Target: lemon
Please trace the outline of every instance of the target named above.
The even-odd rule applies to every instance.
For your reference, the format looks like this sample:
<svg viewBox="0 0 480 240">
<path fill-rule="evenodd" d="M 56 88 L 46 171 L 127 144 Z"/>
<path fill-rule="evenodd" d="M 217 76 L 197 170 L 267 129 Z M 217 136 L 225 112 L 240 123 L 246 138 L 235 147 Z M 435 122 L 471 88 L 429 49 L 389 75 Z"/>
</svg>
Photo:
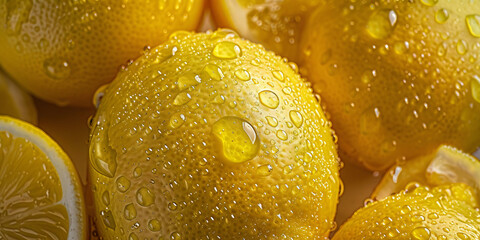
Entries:
<svg viewBox="0 0 480 240">
<path fill-rule="evenodd" d="M 305 24 L 307 18 L 314 7 L 324 2 L 320 0 L 276 0 L 272 1 L 260 0 L 211 0 L 210 5 L 212 10 L 212 14 L 217 24 L 221 27 L 226 27 L 231 28 L 238 32 L 241 36 L 254 42 L 260 43 L 268 49 L 273 51 L 293 61 L 298 60 L 299 45 L 301 33 Z"/>
<path fill-rule="evenodd" d="M 10 79 L 10 77 L 5 74 L 1 68 L 0 70 L 0 115 L 6 115 L 20 119 L 35 124 L 37 123 L 37 112 L 32 97 Z"/>
<path fill-rule="evenodd" d="M 319 92 L 331 116 L 334 128 L 339 138 L 340 156 L 345 160 L 354 160 L 373 170 L 384 170 L 398 161 L 417 157 L 433 151 L 441 144 L 450 145 L 469 153 L 473 152 L 480 144 L 480 85 L 478 53 L 480 42 L 479 33 L 480 5 L 471 1 L 449 1 L 445 0 L 431 1 L 391 1 L 381 0 L 374 3 L 363 1 L 350 2 L 336 1 L 319 8 L 314 12 L 305 28 L 302 45 L 303 64 L 315 91 Z"/>
<path fill-rule="evenodd" d="M 417 158 L 413 160 L 397 164 L 391 167 L 382 179 L 372 194 L 372 199 L 382 199 L 394 193 L 399 192 L 410 184 L 419 184 L 433 187 L 445 184 L 462 182 L 480 191 L 480 161 L 474 157 L 451 147 L 442 145 L 435 151 L 429 154 Z"/>
<path fill-rule="evenodd" d="M 185 29 L 194 30 L 201 20 L 204 0 L 147 1 L 133 0 L 119 1 L 115 0 L 99 1 L 65 1 L 64 2 L 27 0 L 12 1 L 0 0 L 0 63 L 10 75 L 35 96 L 58 105 L 90 106 L 94 91 L 100 86 L 113 80 L 121 65 L 130 59 L 138 57 L 145 46 L 158 44 L 166 40 L 169 34 L 176 30 Z"/>
<path fill-rule="evenodd" d="M 390 196 L 380 201 L 370 203 L 365 207 L 359 210 L 344 224 L 340 228 L 333 238 L 333 240 L 344 239 L 417 239 L 421 240 L 434 239 L 480 239 L 480 225 L 479 200 L 474 193 L 472 188 L 462 183 L 455 184 L 438 186 L 432 188 L 421 186 L 416 189 Z"/>
<path fill-rule="evenodd" d="M 86 219 L 82 188 L 78 175 L 69 158 L 57 144 L 41 130 L 25 122 L 4 116 L 0 116 L 0 162 L 1 166 L 0 173 L 0 238 L 5 239 L 86 239 Z"/>
<path fill-rule="evenodd" d="M 96 211 L 98 232 L 105 240 L 123 236 L 133 239 L 153 238 L 196 239 L 267 239 L 276 238 L 315 239 L 327 236 L 333 224 L 339 189 L 338 159 L 330 125 L 307 82 L 300 78 L 295 64 L 287 62 L 260 46 L 241 39 L 231 30 L 222 29 L 214 32 L 194 34 L 186 32 L 175 32 L 166 43 L 150 50 L 123 70 L 105 90 L 98 93 L 103 96 L 94 119 L 90 143 L 90 175 Z"/>
</svg>

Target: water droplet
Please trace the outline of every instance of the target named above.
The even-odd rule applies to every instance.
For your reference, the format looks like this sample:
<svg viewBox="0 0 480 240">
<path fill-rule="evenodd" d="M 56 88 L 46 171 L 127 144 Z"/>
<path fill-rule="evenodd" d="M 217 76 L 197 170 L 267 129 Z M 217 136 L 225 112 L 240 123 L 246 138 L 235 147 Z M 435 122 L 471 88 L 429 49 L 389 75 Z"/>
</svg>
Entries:
<svg viewBox="0 0 480 240">
<path fill-rule="evenodd" d="M 469 240 L 471 239 L 467 234 L 460 232 L 456 234 L 459 239 L 464 240 Z"/>
<path fill-rule="evenodd" d="M 435 6 L 433 5 L 437 4 L 438 0 L 421 0 L 422 3 L 427 6 Z"/>
<path fill-rule="evenodd" d="M 220 42 L 216 44 L 212 52 L 212 54 L 216 57 L 223 59 L 234 59 L 241 56 L 242 54 L 241 48 L 235 43 L 227 41 L 223 41 L 225 42 Z"/>
<path fill-rule="evenodd" d="M 90 146 L 90 162 L 92 166 L 96 171 L 105 176 L 112 178 L 115 174 L 117 166 L 116 157 L 116 151 L 109 146 L 108 138 L 107 135 L 99 134 L 99 136 L 93 137 Z"/>
<path fill-rule="evenodd" d="M 187 31 L 183 30 L 180 30 L 176 31 L 169 36 L 169 39 L 172 40 L 178 40 L 180 38 L 185 38 L 192 35 L 192 32 Z"/>
<path fill-rule="evenodd" d="M 173 104 L 179 106 L 179 105 L 183 105 L 187 103 L 191 100 L 191 95 L 187 92 L 180 92 L 175 98 L 173 102 Z"/>
<path fill-rule="evenodd" d="M 276 70 L 274 71 L 272 71 L 272 75 L 278 80 L 282 82 L 284 81 L 284 76 L 283 72 Z"/>
<path fill-rule="evenodd" d="M 110 212 L 112 211 L 103 211 L 103 209 L 100 213 L 102 219 L 105 226 L 109 228 L 114 229 L 116 228 L 116 224 L 112 213 Z"/>
<path fill-rule="evenodd" d="M 108 191 L 104 191 L 102 195 L 102 201 L 107 207 L 110 203 L 110 198 L 109 193 Z"/>
<path fill-rule="evenodd" d="M 205 72 L 214 80 L 218 81 L 222 80 L 224 76 L 221 68 L 220 67 L 214 64 L 207 64 L 203 70 Z"/>
<path fill-rule="evenodd" d="M 260 146 L 260 140 L 253 126 L 245 120 L 237 117 L 229 116 L 221 118 L 213 124 L 212 129 L 213 134 L 219 139 L 222 145 L 223 154 L 228 161 L 239 163 L 253 159 L 258 153 Z"/>
<path fill-rule="evenodd" d="M 124 209 L 124 215 L 125 219 L 130 220 L 131 220 L 137 217 L 137 212 L 133 203 L 129 203 L 131 204 L 127 204 Z"/>
<path fill-rule="evenodd" d="M 449 14 L 447 10 L 443 8 L 442 8 L 438 10 L 435 15 L 435 20 L 436 22 L 441 24 L 445 23 L 448 19 L 449 18 Z"/>
<path fill-rule="evenodd" d="M 429 215 L 428 213 L 428 218 L 431 219 L 438 219 L 439 217 L 440 216 L 436 213 L 430 213 Z"/>
<path fill-rule="evenodd" d="M 174 211 L 177 209 L 177 204 L 174 202 L 170 202 L 169 204 L 168 202 L 168 206 L 169 210 Z"/>
<path fill-rule="evenodd" d="M 58 80 L 64 79 L 68 77 L 70 74 L 71 70 L 69 65 L 68 62 L 62 59 L 56 58 L 50 58 L 46 60 L 45 59 L 43 66 L 45 74 L 51 78 Z"/>
<path fill-rule="evenodd" d="M 476 102 L 480 103 L 480 77 L 479 77 L 476 75 L 474 75 L 471 80 L 471 87 L 472 95 L 475 101 L 478 101 Z"/>
<path fill-rule="evenodd" d="M 365 111 L 362 114 L 359 121 L 360 125 L 361 132 L 364 134 L 368 134 L 370 133 L 377 132 L 380 128 L 381 124 L 380 117 L 380 112 L 378 108 L 370 108 Z"/>
<path fill-rule="evenodd" d="M 156 232 L 161 230 L 161 224 L 159 220 L 155 219 L 152 219 L 148 221 L 148 228 L 152 231 Z"/>
<path fill-rule="evenodd" d="M 154 203 L 155 197 L 153 193 L 147 188 L 146 187 L 142 187 L 137 190 L 136 197 L 137 203 L 142 206 L 149 206 Z"/>
<path fill-rule="evenodd" d="M 212 100 L 212 103 L 219 104 L 223 104 L 225 102 L 225 98 L 224 96 L 219 94 L 220 95 L 216 95 Z"/>
<path fill-rule="evenodd" d="M 93 107 L 94 105 L 96 109 L 98 109 L 102 99 L 103 99 L 106 90 L 109 85 L 110 84 L 105 84 L 98 88 L 94 94 L 93 101 Z"/>
<path fill-rule="evenodd" d="M 396 238 L 400 233 L 398 229 L 394 228 L 394 229 L 389 231 L 388 233 L 388 237 L 391 238 Z"/>
<path fill-rule="evenodd" d="M 210 38 L 212 39 L 225 38 L 235 38 L 239 37 L 237 33 L 235 31 L 228 29 L 218 29 L 217 31 L 213 32 Z"/>
<path fill-rule="evenodd" d="M 273 168 L 270 164 L 267 164 L 257 167 L 257 171 L 256 171 L 258 175 L 265 176 L 266 176 L 270 175 L 273 170 Z"/>
<path fill-rule="evenodd" d="M 411 208 L 409 205 L 405 205 L 401 208 L 400 213 L 404 215 L 410 213 L 412 209 Z"/>
<path fill-rule="evenodd" d="M 179 90 L 182 91 L 190 87 L 195 86 L 201 83 L 201 79 L 199 75 L 193 75 L 195 74 L 188 75 L 188 74 L 178 78 L 177 83 Z"/>
<path fill-rule="evenodd" d="M 259 93 L 259 97 L 260 101 L 264 106 L 274 109 L 278 107 L 279 103 L 279 99 L 277 95 L 272 91 L 268 90 L 264 90 Z"/>
<path fill-rule="evenodd" d="M 362 74 L 361 79 L 362 83 L 367 84 L 369 84 L 376 76 L 376 71 L 374 70 L 370 70 L 366 71 Z"/>
<path fill-rule="evenodd" d="M 240 69 L 235 71 L 235 76 L 239 78 L 239 79 L 243 81 L 246 81 L 250 80 L 251 77 L 249 72 L 247 70 L 243 69 Z"/>
<path fill-rule="evenodd" d="M 425 227 L 418 227 L 413 230 L 412 229 L 411 236 L 415 239 L 422 240 L 426 240 L 430 239 L 430 237 L 431 233 L 429 229 Z"/>
<path fill-rule="evenodd" d="M 297 128 L 300 128 L 302 126 L 303 122 L 303 117 L 301 113 L 297 111 L 293 110 L 291 111 L 290 111 L 289 115 L 292 122 Z"/>
<path fill-rule="evenodd" d="M 473 15 L 467 15 L 466 19 L 466 23 L 470 33 L 471 33 L 471 35 L 475 37 L 480 38 L 480 15 L 476 14 L 471 14 Z"/>
<path fill-rule="evenodd" d="M 129 238 L 128 240 L 139 240 L 138 236 L 134 233 L 132 233 L 134 232 L 130 233 Z"/>
<path fill-rule="evenodd" d="M 142 169 L 140 167 L 136 167 L 133 172 L 133 176 L 136 178 L 140 177 L 142 174 Z"/>
<path fill-rule="evenodd" d="M 396 42 L 394 45 L 394 49 L 395 53 L 401 55 L 399 54 L 403 54 L 408 51 L 409 47 L 409 43 L 407 42 Z"/>
<path fill-rule="evenodd" d="M 270 126 L 275 127 L 278 125 L 278 121 L 275 117 L 267 116 L 266 118 L 267 122 Z"/>
<path fill-rule="evenodd" d="M 7 33 L 10 35 L 19 34 L 21 30 L 22 25 L 28 20 L 33 3 L 32 0 L 18 0 L 14 1 L 10 1 L 6 2 L 6 21 L 5 25 L 7 29 Z"/>
<path fill-rule="evenodd" d="M 170 239 L 173 240 L 181 240 L 182 238 L 181 234 L 177 232 L 173 232 L 170 236 Z"/>
<path fill-rule="evenodd" d="M 421 222 L 425 221 L 425 217 L 421 215 L 417 215 L 419 214 L 412 216 L 410 220 L 415 223 L 417 222 Z"/>
<path fill-rule="evenodd" d="M 456 45 L 457 54 L 458 52 L 460 55 L 464 55 L 468 50 L 468 46 L 466 42 L 463 40 L 459 40 Z"/>
<path fill-rule="evenodd" d="M 447 52 L 447 49 L 443 44 L 439 46 L 437 50 L 437 55 L 441 57 L 445 56 Z"/>
<path fill-rule="evenodd" d="M 366 29 L 370 36 L 376 39 L 383 39 L 389 36 L 393 30 L 396 24 L 397 20 L 397 16 L 394 10 L 378 10 L 373 13 L 370 17 L 367 24 Z"/>
<path fill-rule="evenodd" d="M 280 140 L 284 140 L 284 141 L 288 139 L 288 136 L 286 132 L 282 130 L 278 130 L 276 133 L 276 135 Z"/>
<path fill-rule="evenodd" d="M 184 124 L 186 119 L 184 115 L 180 113 L 174 113 L 170 119 L 169 123 L 170 127 L 174 128 L 174 129 L 179 127 L 183 125 Z"/>
<path fill-rule="evenodd" d="M 130 180 L 127 180 L 129 179 L 123 176 L 119 176 L 121 177 L 118 177 L 116 183 L 117 181 L 117 187 L 118 191 L 122 192 L 122 193 L 127 191 L 130 187 Z"/>
</svg>

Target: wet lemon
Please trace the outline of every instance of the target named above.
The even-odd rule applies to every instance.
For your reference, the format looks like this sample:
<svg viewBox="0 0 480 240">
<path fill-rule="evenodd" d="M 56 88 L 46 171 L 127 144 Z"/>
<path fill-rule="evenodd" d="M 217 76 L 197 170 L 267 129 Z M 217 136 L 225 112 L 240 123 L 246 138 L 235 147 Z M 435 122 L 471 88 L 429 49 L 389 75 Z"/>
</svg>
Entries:
<svg viewBox="0 0 480 240">
<path fill-rule="evenodd" d="M 266 48 L 275 52 L 291 60 L 296 61 L 299 55 L 299 44 L 302 30 L 307 18 L 315 6 L 319 5 L 324 2 L 320 0 L 277 0 L 273 1 L 257 0 L 212 0 L 210 3 L 212 14 L 218 26 L 235 29 L 242 37 L 263 44 Z"/>
<path fill-rule="evenodd" d="M 103 96 L 94 120 L 90 143 L 90 175 L 95 202 L 98 231 L 106 240 L 124 235 L 134 239 L 154 238 L 187 239 L 193 238 L 252 239 L 288 238 L 311 239 L 327 236 L 333 224 L 339 189 L 338 162 L 330 125 L 307 83 L 296 72 L 297 67 L 257 45 L 241 39 L 231 30 L 220 30 L 204 34 L 176 33 L 164 44 L 150 50 L 123 70 L 107 88 L 99 90 L 99 96 Z"/>
<path fill-rule="evenodd" d="M 337 1 L 316 10 L 305 29 L 302 44 L 302 53 L 306 71 L 316 90 L 322 95 L 339 138 L 339 146 L 344 159 L 355 159 L 371 170 L 383 170 L 395 163 L 431 152 L 441 144 L 451 145 L 470 153 L 480 145 L 480 85 L 478 53 L 480 46 L 479 30 L 480 5 L 471 1 L 381 1 L 371 2 L 359 1 L 353 2 Z"/>
<path fill-rule="evenodd" d="M 0 239 L 86 239 L 87 235 L 86 226 L 86 218 L 82 187 L 80 179 L 70 159 L 56 143 L 41 130 L 25 122 L 4 116 L 0 116 L 0 208 L 1 212 L 0 223 Z"/>
<path fill-rule="evenodd" d="M 0 63 L 8 73 L 26 89 L 41 99 L 60 105 L 72 105 L 89 106 L 94 92 L 99 86 L 113 80 L 120 66 L 130 59 L 138 57 L 143 48 L 148 45 L 156 45 L 166 40 L 169 34 L 176 30 L 185 29 L 195 29 L 201 18 L 204 0 L 143 1 L 133 0 L 118 1 L 114 0 L 102 1 L 65 1 L 61 2 L 28 0 L 9 1 L 1 0 L 0 5 Z"/>
<path fill-rule="evenodd" d="M 6 115 L 20 119 L 35 124 L 37 123 L 37 112 L 32 97 L 21 88 L 8 76 L 0 68 L 0 115 Z"/>
</svg>

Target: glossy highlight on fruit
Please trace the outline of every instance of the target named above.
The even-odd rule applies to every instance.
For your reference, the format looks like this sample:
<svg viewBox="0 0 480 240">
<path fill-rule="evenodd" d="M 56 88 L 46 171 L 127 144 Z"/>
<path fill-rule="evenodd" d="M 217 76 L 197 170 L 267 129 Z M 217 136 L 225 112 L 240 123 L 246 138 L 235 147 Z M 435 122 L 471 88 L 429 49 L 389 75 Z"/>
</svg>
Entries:
<svg viewBox="0 0 480 240">
<path fill-rule="evenodd" d="M 203 13 L 204 0 L 168 0 L 150 1 L 129 0 L 119 1 L 115 0 L 99 1 L 63 1 L 15 0 L 0 0 L 0 63 L 7 72 L 26 89 L 39 98 L 60 105 L 90 106 L 94 92 L 100 86 L 113 80 L 121 65 L 130 59 L 138 57 L 145 46 L 158 44 L 166 40 L 170 33 L 179 30 L 192 30 L 196 28 Z"/>
<path fill-rule="evenodd" d="M 166 43 L 148 50 L 139 58 L 127 66 L 108 87 L 99 92 L 103 97 L 93 121 L 90 145 L 90 176 L 95 205 L 96 224 L 100 235 L 107 239 L 124 236 L 134 239 L 151 238 L 155 239 L 228 238 L 266 239 L 279 238 L 311 239 L 326 238 L 332 228 L 340 186 L 338 159 L 330 125 L 312 91 L 308 82 L 299 77 L 296 66 L 257 45 L 242 39 L 232 30 L 222 29 L 213 32 L 201 33 L 175 32 Z"/>
<path fill-rule="evenodd" d="M 431 1 L 334 1 L 316 10 L 305 28 L 302 45 L 303 63 L 306 74 L 327 107 L 335 130 L 339 138 L 340 154 L 344 160 L 355 160 L 371 170 L 384 170 L 395 163 L 429 153 L 442 144 L 450 145 L 471 154 L 480 144 L 480 101 L 479 60 L 480 40 L 478 33 L 478 16 L 480 4 L 470 1 L 449 1 L 445 0 Z"/>
</svg>

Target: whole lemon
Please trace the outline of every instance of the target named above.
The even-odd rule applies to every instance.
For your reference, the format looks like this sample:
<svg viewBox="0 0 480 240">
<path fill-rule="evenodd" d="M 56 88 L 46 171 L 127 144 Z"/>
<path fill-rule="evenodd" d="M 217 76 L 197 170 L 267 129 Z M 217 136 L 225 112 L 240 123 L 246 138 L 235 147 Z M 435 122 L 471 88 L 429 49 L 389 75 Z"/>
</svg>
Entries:
<svg viewBox="0 0 480 240">
<path fill-rule="evenodd" d="M 95 117 L 90 142 L 90 175 L 100 235 L 107 239 L 122 236 L 138 239 L 150 238 L 195 239 L 270 239 L 275 238 L 316 239 L 327 236 L 333 224 L 339 190 L 338 159 L 330 125 L 309 86 L 294 70 L 298 68 L 260 46 L 241 39 L 231 30 L 219 30 L 214 32 L 194 34 L 183 32 L 174 33 L 166 43 L 150 50 L 123 70 L 105 90 Z"/>
<path fill-rule="evenodd" d="M 90 106 L 94 91 L 100 86 L 113 80 L 121 65 L 130 59 L 138 57 L 145 46 L 158 44 L 166 40 L 169 34 L 180 29 L 194 30 L 201 19 L 204 0 L 168 0 L 154 1 L 132 0 L 83 1 L 23 0 L 14 1 L 0 0 L 0 63 L 6 71 L 26 89 L 39 98 L 60 105 Z"/>
<path fill-rule="evenodd" d="M 406 0 L 398 1 L 379 0 L 375 1 L 336 1 L 319 8 L 313 13 L 304 32 L 302 47 L 304 65 L 310 81 L 314 83 L 314 90 L 319 92 L 331 116 L 333 126 L 339 138 L 340 156 L 358 161 L 371 170 L 383 170 L 397 161 L 401 161 L 431 152 L 441 144 L 451 145 L 470 153 L 480 145 L 480 70 L 478 55 L 480 47 L 480 4 L 470 1 L 425 0 L 413 1 Z"/>
</svg>

